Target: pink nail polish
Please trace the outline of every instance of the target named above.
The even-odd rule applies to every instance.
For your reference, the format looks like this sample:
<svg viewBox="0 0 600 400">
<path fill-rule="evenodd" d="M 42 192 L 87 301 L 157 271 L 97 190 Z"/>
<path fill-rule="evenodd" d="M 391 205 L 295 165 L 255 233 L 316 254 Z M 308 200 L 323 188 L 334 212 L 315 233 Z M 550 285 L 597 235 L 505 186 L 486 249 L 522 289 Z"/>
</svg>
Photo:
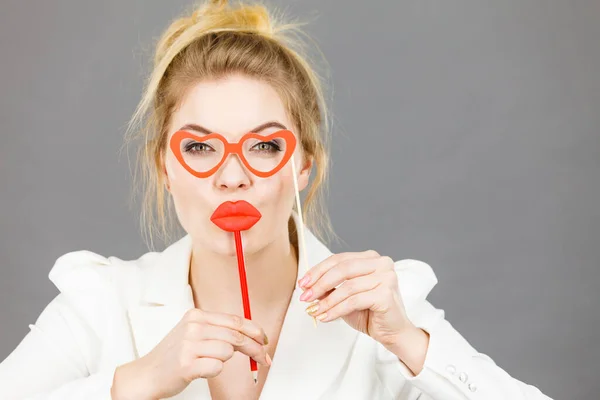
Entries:
<svg viewBox="0 0 600 400">
<path fill-rule="evenodd" d="M 303 301 L 307 301 L 312 295 L 313 294 L 312 289 L 309 289 L 303 293 L 300 297 L 300 300 Z"/>
<path fill-rule="evenodd" d="M 308 276 L 304 276 L 299 282 L 299 286 L 303 287 L 304 286 L 310 281 L 310 276 L 306 275 Z"/>
</svg>

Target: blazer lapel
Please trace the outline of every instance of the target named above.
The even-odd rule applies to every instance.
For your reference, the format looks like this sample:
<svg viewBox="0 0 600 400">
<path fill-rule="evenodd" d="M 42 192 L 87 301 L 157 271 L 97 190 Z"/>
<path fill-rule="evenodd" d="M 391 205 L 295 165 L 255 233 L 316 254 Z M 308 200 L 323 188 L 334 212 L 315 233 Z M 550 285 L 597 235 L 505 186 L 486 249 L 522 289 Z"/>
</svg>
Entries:
<svg viewBox="0 0 600 400">
<path fill-rule="evenodd" d="M 138 357 L 144 356 L 156 346 L 182 318 L 186 311 L 194 307 L 192 291 L 188 282 L 189 266 L 191 251 L 191 237 L 187 235 L 161 252 L 153 263 L 148 266 L 150 268 L 142 285 L 142 297 L 140 303 L 130 308 L 128 312 L 132 330 L 134 342 Z"/>
<path fill-rule="evenodd" d="M 260 397 L 261 400 L 290 399 L 316 399 L 322 396 L 335 381 L 338 376 L 344 372 L 344 365 L 351 356 L 353 347 L 360 333 L 350 327 L 342 320 L 314 325 L 313 320 L 305 311 L 308 304 L 299 300 L 302 289 L 296 286 L 284 321 L 271 367 Z M 314 236 L 308 229 L 304 228 L 305 249 L 299 248 L 298 278 L 302 276 L 311 267 L 332 255 L 329 249 Z M 301 224 L 295 211 L 293 215 L 297 227 Z"/>
</svg>

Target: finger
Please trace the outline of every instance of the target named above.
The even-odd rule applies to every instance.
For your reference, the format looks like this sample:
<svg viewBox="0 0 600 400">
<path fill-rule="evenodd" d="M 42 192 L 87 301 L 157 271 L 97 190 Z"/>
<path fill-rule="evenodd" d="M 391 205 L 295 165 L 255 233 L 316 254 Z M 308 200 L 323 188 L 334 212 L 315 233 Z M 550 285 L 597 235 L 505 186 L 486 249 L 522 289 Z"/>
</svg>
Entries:
<svg viewBox="0 0 600 400">
<path fill-rule="evenodd" d="M 346 281 L 335 290 L 331 291 L 329 295 L 324 297 L 313 305 L 307 307 L 307 312 L 312 316 L 316 316 L 320 314 L 328 312 L 331 309 L 350 297 L 357 294 L 375 289 L 381 282 L 381 277 L 376 274 L 370 274 L 372 275 L 362 276 Z"/>
<path fill-rule="evenodd" d="M 331 268 L 324 274 L 308 289 L 301 295 L 301 300 L 306 301 L 310 301 L 321 296 L 328 291 L 338 287 L 348 280 L 358 277 L 373 274 L 377 269 L 377 264 L 369 259 L 357 258 L 359 259 L 349 259 L 341 262 Z"/>
<path fill-rule="evenodd" d="M 225 341 L 229 343 L 235 344 L 235 341 L 241 336 L 245 335 L 239 331 L 225 327 L 203 323 L 192 322 L 190 325 L 186 338 L 196 342 L 208 340 L 216 340 Z"/>
<path fill-rule="evenodd" d="M 381 300 L 382 295 L 378 289 L 379 285 L 376 289 L 359 293 L 351 296 L 331 308 L 325 313 L 318 315 L 320 321 L 324 322 L 328 322 L 347 315 L 355 311 L 358 311 L 376 308 Z"/>
<path fill-rule="evenodd" d="M 266 347 L 259 344 L 255 341 L 251 339 L 246 336 L 242 336 L 237 345 L 234 345 L 234 350 L 242 353 L 250 357 L 259 363 L 265 366 L 269 366 L 267 359 L 267 354 Z"/>
<path fill-rule="evenodd" d="M 208 325 L 204 325 L 196 324 L 201 327 L 199 331 L 194 333 L 194 340 L 200 343 L 208 341 L 220 341 L 229 345 L 233 348 L 234 351 L 239 351 L 251 357 L 261 364 L 267 365 L 266 354 L 266 350 L 264 346 L 252 338 L 249 337 L 237 330 L 221 326 Z"/>
<path fill-rule="evenodd" d="M 297 281 L 302 288 L 308 288 L 321 277 L 321 276 L 335 265 L 345 260 L 355 258 L 372 258 L 379 257 L 379 254 L 373 250 L 369 250 L 362 252 L 348 252 L 335 254 L 330 256 L 326 259 L 308 270 L 302 278 Z"/>
<path fill-rule="evenodd" d="M 220 340 L 214 340 L 204 340 L 197 342 L 193 343 L 193 352 L 194 356 L 199 357 L 204 357 L 213 358 L 224 362 L 230 359 L 233 355 L 235 351 L 234 346 L 230 343 Z"/>
<path fill-rule="evenodd" d="M 319 301 L 325 298 L 335 290 L 336 289 L 333 289 L 329 290 L 317 298 L 315 301 Z"/>
<path fill-rule="evenodd" d="M 307 308 L 307 313 L 308 311 L 308 309 L 317 304 L 322 300 L 328 296 L 328 295 L 334 291 L 335 290 L 329 290 L 321 296 L 314 300 Z"/>
<path fill-rule="evenodd" d="M 238 331 L 251 338 L 261 344 L 267 344 L 268 340 L 266 334 L 262 328 L 252 321 L 234 314 L 207 312 L 196 308 L 187 311 L 185 318 L 189 321 L 194 322 L 205 323 L 217 326 L 221 326 Z"/>
<path fill-rule="evenodd" d="M 184 367 L 184 379 L 190 383 L 194 380 L 200 378 L 212 378 L 220 374 L 223 368 L 223 362 L 217 359 L 207 357 L 203 358 L 196 358 L 191 360 L 189 365 Z"/>
</svg>

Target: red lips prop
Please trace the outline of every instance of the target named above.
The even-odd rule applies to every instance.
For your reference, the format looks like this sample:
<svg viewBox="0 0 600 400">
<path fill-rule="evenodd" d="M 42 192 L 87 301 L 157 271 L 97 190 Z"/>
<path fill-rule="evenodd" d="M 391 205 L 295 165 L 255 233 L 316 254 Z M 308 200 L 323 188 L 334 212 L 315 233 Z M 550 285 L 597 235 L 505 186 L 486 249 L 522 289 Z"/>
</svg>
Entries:
<svg viewBox="0 0 600 400">
<path fill-rule="evenodd" d="M 251 313 L 244 259 L 241 235 L 241 231 L 250 229 L 262 216 L 258 210 L 246 201 L 241 200 L 234 202 L 228 201 L 221 204 L 214 212 L 210 219 L 214 223 L 223 230 L 234 233 L 237 259 L 244 313 L 246 319 L 251 319 Z M 250 366 L 255 384 L 257 383 L 258 375 L 258 367 L 256 361 L 250 357 Z"/>
<path fill-rule="evenodd" d="M 255 223 L 259 221 L 262 216 L 258 210 L 248 202 L 242 200 L 234 202 L 228 201 L 221 204 L 214 212 L 210 219 L 215 224 L 222 229 L 229 232 L 244 231 L 250 229 Z"/>
</svg>

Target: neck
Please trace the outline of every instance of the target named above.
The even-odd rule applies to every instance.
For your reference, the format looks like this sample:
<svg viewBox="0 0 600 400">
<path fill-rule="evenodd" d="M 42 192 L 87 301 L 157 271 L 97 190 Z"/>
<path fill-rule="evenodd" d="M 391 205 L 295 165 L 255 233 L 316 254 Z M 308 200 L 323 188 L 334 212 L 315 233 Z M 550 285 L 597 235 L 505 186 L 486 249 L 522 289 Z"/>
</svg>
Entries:
<svg viewBox="0 0 600 400">
<path fill-rule="evenodd" d="M 290 241 L 287 233 L 258 252 L 251 254 L 244 254 L 245 267 L 250 301 L 253 312 L 260 312 L 275 309 L 284 302 L 288 301 L 296 283 L 298 266 L 297 251 Z M 189 279 L 194 295 L 195 306 L 206 311 L 240 314 L 242 301 L 237 256 L 217 254 L 205 248 L 199 248 L 194 245 L 192 251 Z"/>
</svg>

